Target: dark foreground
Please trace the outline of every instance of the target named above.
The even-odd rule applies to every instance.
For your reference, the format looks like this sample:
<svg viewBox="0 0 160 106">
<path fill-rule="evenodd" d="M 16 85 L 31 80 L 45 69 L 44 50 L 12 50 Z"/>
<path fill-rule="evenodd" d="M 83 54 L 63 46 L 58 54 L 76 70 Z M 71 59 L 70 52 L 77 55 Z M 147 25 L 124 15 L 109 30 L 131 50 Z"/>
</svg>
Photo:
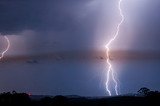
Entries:
<svg viewBox="0 0 160 106">
<path fill-rule="evenodd" d="M 0 106 L 160 106 L 160 93 L 158 92 L 153 92 L 144 96 L 125 96 L 109 97 L 97 98 L 73 96 L 57 96 L 53 97 L 49 96 L 38 98 L 40 96 L 31 96 L 25 93 L 21 93 L 11 92 L 13 93 L 7 92 L 9 93 L 4 93 L 0 94 Z"/>
</svg>

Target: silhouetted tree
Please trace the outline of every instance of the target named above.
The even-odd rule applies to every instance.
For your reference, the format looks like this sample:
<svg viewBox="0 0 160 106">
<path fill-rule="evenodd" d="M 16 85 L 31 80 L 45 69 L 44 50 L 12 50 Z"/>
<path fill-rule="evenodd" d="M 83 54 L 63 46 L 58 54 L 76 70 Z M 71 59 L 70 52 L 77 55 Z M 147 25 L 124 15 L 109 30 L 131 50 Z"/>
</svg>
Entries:
<svg viewBox="0 0 160 106">
<path fill-rule="evenodd" d="M 139 91 L 138 89 L 138 93 L 142 95 L 147 96 L 147 95 L 150 91 L 151 90 L 145 87 L 142 87 L 142 89 L 141 87 Z"/>
<path fill-rule="evenodd" d="M 30 104 L 31 101 L 29 96 L 25 93 L 16 93 L 14 90 L 11 94 L 10 92 L 0 94 L 0 106 L 3 105 L 7 105 L 5 106 L 10 105 L 21 105 L 25 106 Z"/>
</svg>

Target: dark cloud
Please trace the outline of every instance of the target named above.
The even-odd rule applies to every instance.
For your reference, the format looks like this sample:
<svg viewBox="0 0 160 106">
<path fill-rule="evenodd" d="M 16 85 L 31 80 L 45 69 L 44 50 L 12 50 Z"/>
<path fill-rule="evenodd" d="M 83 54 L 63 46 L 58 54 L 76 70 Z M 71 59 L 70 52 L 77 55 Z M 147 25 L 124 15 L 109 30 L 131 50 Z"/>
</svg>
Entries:
<svg viewBox="0 0 160 106">
<path fill-rule="evenodd" d="M 30 40 L 31 47 L 34 47 L 35 43 L 33 45 L 32 41 L 34 42 L 41 41 L 45 39 L 44 36 L 53 36 L 49 38 L 51 39 L 58 40 L 58 41 L 68 44 L 64 46 L 66 46 L 72 48 L 74 48 L 87 47 L 88 43 L 92 41 L 97 23 L 98 21 L 98 15 L 101 14 L 99 9 L 100 5 L 96 4 L 96 0 L 64 0 L 46 0 L 45 2 L 41 0 L 13 0 L 15 1 L 7 0 L 8 1 L 4 0 L 0 1 L 0 11 L 1 15 L 0 20 L 0 31 L 3 35 L 5 34 L 14 35 L 12 34 L 20 35 L 27 30 L 34 31 L 36 35 L 37 36 L 31 39 L 33 40 Z"/>
<path fill-rule="evenodd" d="M 44 31 L 48 30 L 61 31 L 68 31 L 75 30 L 75 27 L 80 26 L 80 28 L 90 25 L 90 20 L 94 21 L 92 14 L 89 15 L 91 15 L 90 19 L 86 19 L 86 21 L 82 22 L 86 25 L 82 25 L 82 23 L 78 23 L 80 20 L 77 18 L 82 16 L 80 15 L 85 15 L 85 9 L 86 9 L 85 5 L 88 3 L 94 1 L 92 0 L 83 0 L 79 1 L 69 0 L 59 0 L 61 1 L 53 0 L 46 0 L 45 2 L 40 0 L 23 0 L 25 1 L 17 0 L 12 1 L 10 0 L 1 0 L 0 3 L 0 11 L 1 15 L 0 20 L 0 31 L 3 33 L 16 33 L 20 31 L 28 29 L 29 30 L 33 30 Z M 84 7 L 84 11 L 82 13 L 82 11 Z"/>
<path fill-rule="evenodd" d="M 21 35 L 25 36 L 10 36 L 12 45 L 6 57 L 0 65 L 2 69 L 0 76 L 1 86 L 0 91 L 4 91 L 12 89 L 23 91 L 28 91 L 29 87 L 33 93 L 40 94 L 43 92 L 47 94 L 66 94 L 65 91 L 70 94 L 91 95 L 105 95 L 105 87 L 99 88 L 99 84 L 102 77 L 103 80 L 102 85 L 104 85 L 106 77 L 103 71 L 106 71 L 106 64 L 104 60 L 105 56 L 92 52 L 87 53 L 82 56 L 85 50 L 84 49 L 88 50 L 95 46 L 99 48 L 103 47 L 112 34 L 110 32 L 114 31 L 116 25 L 119 19 L 119 15 L 117 11 L 117 0 L 0 0 L 0 31 L 2 34 Z M 160 36 L 159 38 L 160 30 L 159 32 L 160 22 L 160 16 L 158 12 L 160 5 L 159 0 L 150 0 L 148 4 L 144 3 L 148 0 L 129 0 L 124 2 L 123 9 L 126 19 L 123 25 L 122 24 L 120 35 L 113 45 L 119 47 L 118 49 L 123 51 L 123 46 L 133 45 L 129 48 L 132 52 L 128 52 L 120 53 L 122 52 L 113 53 L 111 58 L 113 62 L 117 62 L 116 60 L 120 60 L 118 66 L 125 65 L 123 69 L 117 67 L 116 64 L 113 64 L 114 68 L 120 72 L 120 70 L 126 71 L 120 80 L 122 83 L 122 93 L 129 92 L 138 89 L 143 85 L 148 84 L 153 84 L 149 86 L 160 89 L 158 76 L 160 67 L 159 62 L 159 52 L 151 51 L 152 52 L 143 51 L 146 49 L 149 51 L 152 49 L 156 50 L 160 50 L 159 44 Z M 97 63 L 87 63 L 80 60 L 81 56 L 87 60 L 91 58 L 95 58 Z M 148 61 L 157 59 L 156 65 L 154 62 L 150 64 Z M 154 74 L 150 77 L 144 78 L 144 73 L 147 75 Z M 137 72 L 142 72 L 137 79 Z M 121 60 L 128 60 L 125 64 Z M 54 53 L 58 51 L 60 51 L 55 56 Z M 72 57 L 74 61 L 71 62 L 67 60 L 72 60 Z M 96 54 L 92 57 L 91 53 Z M 79 49 L 83 49 L 82 51 L 78 51 Z M 9 53 L 13 55 L 9 57 Z M 146 69 L 149 72 L 146 74 Z M 150 83 L 146 82 L 148 79 Z M 28 88 L 26 90 L 22 87 Z M 68 53 L 65 51 L 71 51 Z M 13 54 L 17 54 L 17 57 Z M 139 85 L 137 87 L 137 81 Z M 76 51 L 74 55 L 74 50 Z M 94 66 L 94 68 L 90 67 Z M 136 61 L 129 61 L 134 60 Z"/>
</svg>

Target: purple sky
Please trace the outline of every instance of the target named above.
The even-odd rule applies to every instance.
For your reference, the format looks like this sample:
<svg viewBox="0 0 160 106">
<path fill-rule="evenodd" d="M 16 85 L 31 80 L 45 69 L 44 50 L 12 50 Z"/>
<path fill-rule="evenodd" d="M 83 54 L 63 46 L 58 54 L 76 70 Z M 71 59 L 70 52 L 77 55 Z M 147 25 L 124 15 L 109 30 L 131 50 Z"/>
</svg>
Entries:
<svg viewBox="0 0 160 106">
<path fill-rule="evenodd" d="M 84 95 L 99 96 L 106 95 L 105 86 L 105 73 L 106 67 L 105 60 L 99 58 L 104 55 L 96 52 L 104 52 L 104 46 L 112 36 L 115 30 L 115 26 L 120 19 L 117 9 L 117 0 L 44 0 L 46 1 L 38 0 L 0 0 L 0 32 L 8 36 L 11 42 L 11 47 L 5 58 L 0 62 L 0 92 L 11 90 L 15 90 L 21 92 L 30 92 L 34 94 L 49 94 L 53 95 L 62 94 L 68 95 L 71 94 Z M 153 58 L 137 60 L 128 59 L 120 60 L 113 59 L 113 67 L 117 70 L 120 83 L 120 89 L 122 94 L 136 92 L 141 87 L 145 86 L 153 89 L 160 90 L 158 74 L 160 75 L 159 53 L 160 49 L 159 43 L 160 39 L 160 33 L 159 29 L 160 25 L 160 16 L 159 12 L 160 2 L 159 0 L 123 0 L 122 7 L 125 17 L 125 21 L 121 28 L 120 34 L 112 46 L 112 50 L 123 52 L 134 57 L 134 54 L 139 52 L 147 56 L 152 55 Z M 3 37 L 0 37 L 0 50 L 2 51 L 5 45 Z M 86 53 L 86 56 L 84 60 L 75 57 Z M 93 54 L 97 59 L 88 59 L 89 54 Z M 64 59 L 65 55 L 68 58 L 68 54 L 73 59 Z"/>
</svg>

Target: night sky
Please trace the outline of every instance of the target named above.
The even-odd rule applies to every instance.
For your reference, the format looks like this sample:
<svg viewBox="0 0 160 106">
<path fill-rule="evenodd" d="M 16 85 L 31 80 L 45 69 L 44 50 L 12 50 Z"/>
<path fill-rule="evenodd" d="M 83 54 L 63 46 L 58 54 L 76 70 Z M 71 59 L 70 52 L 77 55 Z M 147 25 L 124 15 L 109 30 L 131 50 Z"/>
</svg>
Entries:
<svg viewBox="0 0 160 106">
<path fill-rule="evenodd" d="M 94 96 L 102 96 L 107 95 L 105 88 L 106 72 L 107 68 L 105 58 L 105 45 L 112 36 L 115 31 L 115 27 L 120 20 L 120 17 L 117 8 L 117 4 L 118 0 L 0 0 L 0 34 L 8 36 L 11 42 L 11 46 L 9 50 L 1 61 L 0 64 L 0 92 L 9 91 L 25 92 L 33 94 L 44 95 L 71 95 Z M 159 0 L 123 0 L 122 7 L 125 17 L 125 21 L 122 26 L 118 37 L 111 46 L 112 50 L 112 54 L 111 55 L 113 68 L 117 71 L 119 82 L 119 89 L 121 94 L 134 93 L 142 87 L 147 87 L 153 90 L 160 90 L 160 48 L 159 44 L 160 38 L 160 16 L 159 12 L 160 2 Z M 6 46 L 6 43 L 3 36 L 0 36 L 0 52 L 2 52 Z"/>
</svg>

